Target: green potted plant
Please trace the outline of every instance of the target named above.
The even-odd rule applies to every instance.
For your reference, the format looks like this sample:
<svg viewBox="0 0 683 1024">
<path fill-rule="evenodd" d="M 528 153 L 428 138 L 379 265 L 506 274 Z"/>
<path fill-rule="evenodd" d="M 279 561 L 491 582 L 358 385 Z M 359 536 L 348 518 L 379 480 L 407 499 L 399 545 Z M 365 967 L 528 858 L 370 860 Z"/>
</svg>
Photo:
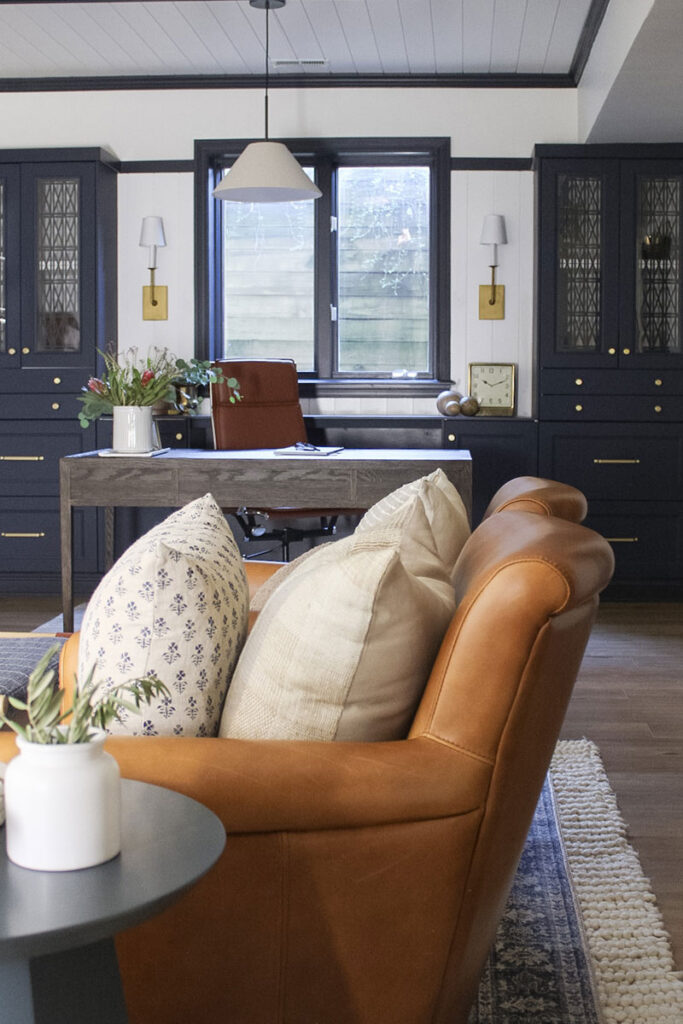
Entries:
<svg viewBox="0 0 683 1024">
<path fill-rule="evenodd" d="M 225 377 L 220 366 L 215 366 L 208 360 L 201 360 L 195 356 L 188 361 L 181 358 L 176 359 L 176 364 L 178 375 L 175 382 L 176 398 L 175 405 L 178 412 L 186 413 L 196 411 L 202 399 L 208 396 L 210 385 L 214 383 L 225 383 L 230 391 L 230 401 L 234 403 L 241 400 L 238 380 L 233 377 Z"/>
<path fill-rule="evenodd" d="M 0 710 L 0 720 L 15 731 L 20 752 L 6 767 L 4 790 L 8 856 L 15 864 L 37 870 L 72 870 L 92 866 L 114 857 L 120 851 L 120 773 L 116 762 L 104 749 L 107 725 L 124 709 L 138 713 L 142 705 L 170 692 L 154 675 L 106 689 L 95 687 L 92 670 L 83 685 L 76 680 L 72 706 L 62 709 L 63 692 L 55 686 L 55 670 L 49 666 L 59 646 L 46 651 L 29 678 L 26 701 L 11 696 L 8 702 L 25 716 L 23 721 L 13 720 Z"/>
</svg>

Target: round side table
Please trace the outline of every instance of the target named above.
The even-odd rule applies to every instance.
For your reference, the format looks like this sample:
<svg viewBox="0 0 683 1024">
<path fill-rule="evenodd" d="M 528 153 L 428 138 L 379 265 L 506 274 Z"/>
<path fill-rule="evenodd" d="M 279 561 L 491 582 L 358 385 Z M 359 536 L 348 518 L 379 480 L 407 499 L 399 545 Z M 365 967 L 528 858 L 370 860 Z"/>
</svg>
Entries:
<svg viewBox="0 0 683 1024">
<path fill-rule="evenodd" d="M 1 829 L 0 840 L 0 1024 L 123 1024 L 127 1019 L 113 935 L 165 909 L 212 867 L 225 846 L 225 831 L 219 819 L 203 805 L 177 792 L 137 781 L 122 780 L 122 850 L 116 858 L 96 867 L 66 872 L 40 872 L 19 867 L 8 861 Z"/>
</svg>

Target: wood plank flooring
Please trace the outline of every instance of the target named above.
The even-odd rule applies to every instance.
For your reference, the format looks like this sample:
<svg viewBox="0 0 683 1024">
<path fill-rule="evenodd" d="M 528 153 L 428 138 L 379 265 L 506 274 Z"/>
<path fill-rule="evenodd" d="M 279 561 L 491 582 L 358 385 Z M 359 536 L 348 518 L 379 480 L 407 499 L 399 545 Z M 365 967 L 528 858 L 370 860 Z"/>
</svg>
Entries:
<svg viewBox="0 0 683 1024">
<path fill-rule="evenodd" d="M 561 734 L 564 739 L 587 738 L 596 742 L 627 827 L 627 837 L 638 852 L 644 872 L 651 882 L 672 943 L 677 969 L 683 969 L 683 604 L 603 604 L 586 652 Z"/>
<path fill-rule="evenodd" d="M 683 970 L 683 604 L 603 604 L 587 649 L 562 732 L 563 739 L 589 738 L 598 744 L 606 770 L 628 828 L 628 837 L 639 853 L 644 872 L 650 878 L 670 937 L 678 970 Z M 60 612 L 59 597 L 20 597 L 0 596 L 0 630 L 30 630 Z"/>
</svg>

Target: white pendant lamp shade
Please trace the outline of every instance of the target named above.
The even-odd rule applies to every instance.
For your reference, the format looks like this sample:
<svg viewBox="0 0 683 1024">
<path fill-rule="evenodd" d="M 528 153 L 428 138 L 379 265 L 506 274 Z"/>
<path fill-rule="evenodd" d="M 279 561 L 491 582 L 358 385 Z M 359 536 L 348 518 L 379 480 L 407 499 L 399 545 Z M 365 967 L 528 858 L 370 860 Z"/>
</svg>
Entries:
<svg viewBox="0 0 683 1024">
<path fill-rule="evenodd" d="M 213 192 L 214 197 L 221 200 L 251 203 L 283 202 L 316 199 L 322 194 L 315 184 L 308 176 L 292 154 L 283 143 L 267 141 L 249 143 Z"/>
</svg>

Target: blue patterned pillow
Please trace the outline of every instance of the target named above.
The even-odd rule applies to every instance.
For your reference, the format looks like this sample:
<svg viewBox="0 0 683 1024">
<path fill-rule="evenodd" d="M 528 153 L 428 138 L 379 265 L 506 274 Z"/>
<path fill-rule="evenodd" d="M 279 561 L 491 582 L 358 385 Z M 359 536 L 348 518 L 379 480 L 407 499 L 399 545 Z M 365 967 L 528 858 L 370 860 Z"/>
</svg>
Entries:
<svg viewBox="0 0 683 1024">
<path fill-rule="evenodd" d="M 81 631 L 78 674 L 83 679 L 96 664 L 95 678 L 105 687 L 153 673 L 170 689 L 170 696 L 159 699 L 139 713 L 127 712 L 109 731 L 124 734 L 210 736 L 216 734 L 224 700 L 248 627 L 248 587 L 241 556 L 225 517 L 210 493 L 177 511 L 134 543 L 104 577 L 86 608 Z"/>
</svg>

